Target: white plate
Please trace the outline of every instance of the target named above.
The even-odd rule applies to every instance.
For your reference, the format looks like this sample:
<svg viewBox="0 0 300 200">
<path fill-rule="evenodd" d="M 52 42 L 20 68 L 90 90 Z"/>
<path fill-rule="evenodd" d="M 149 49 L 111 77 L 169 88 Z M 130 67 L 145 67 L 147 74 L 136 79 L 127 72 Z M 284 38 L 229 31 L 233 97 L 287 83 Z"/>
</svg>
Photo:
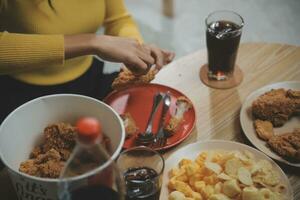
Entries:
<svg viewBox="0 0 300 200">
<path fill-rule="evenodd" d="M 239 143 L 230 141 L 218 140 L 210 140 L 208 141 L 200 141 L 186 146 L 173 153 L 165 162 L 165 168 L 163 176 L 162 186 L 161 191 L 160 200 L 167 200 L 169 192 L 167 187 L 169 179 L 168 173 L 172 168 L 176 167 L 181 159 L 186 158 L 193 160 L 198 156 L 200 152 L 211 150 L 225 150 L 229 151 L 236 150 L 242 150 L 240 151 L 246 150 L 253 153 L 257 159 L 264 159 L 269 161 L 272 163 L 274 170 L 277 171 L 281 178 L 281 183 L 287 186 L 287 196 L 286 194 L 287 199 L 293 199 L 293 191 L 289 181 L 287 177 L 278 165 L 271 159 L 261 152 L 249 146 Z"/>
<path fill-rule="evenodd" d="M 280 82 L 265 86 L 255 91 L 248 96 L 241 109 L 240 114 L 240 121 L 242 129 L 246 136 L 254 146 L 266 154 L 270 157 L 274 159 L 292 166 L 300 167 L 300 163 L 293 163 L 286 160 L 278 155 L 270 149 L 267 145 L 267 143 L 259 138 L 256 133 L 253 124 L 252 110 L 251 109 L 252 102 L 264 93 L 272 89 L 283 88 L 287 89 L 300 90 L 300 82 L 296 81 L 292 81 L 288 82 Z M 285 133 L 291 131 L 295 128 L 300 128 L 300 116 L 293 116 L 290 120 L 281 127 L 275 128 L 274 129 L 275 134 Z"/>
</svg>

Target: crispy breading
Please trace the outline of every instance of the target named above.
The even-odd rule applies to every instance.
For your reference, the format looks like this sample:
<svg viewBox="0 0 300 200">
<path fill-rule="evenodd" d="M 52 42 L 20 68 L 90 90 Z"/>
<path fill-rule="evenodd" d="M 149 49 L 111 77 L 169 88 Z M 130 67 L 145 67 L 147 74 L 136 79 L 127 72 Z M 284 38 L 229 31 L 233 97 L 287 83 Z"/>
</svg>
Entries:
<svg viewBox="0 0 300 200">
<path fill-rule="evenodd" d="M 43 151 L 41 146 L 38 146 L 34 148 L 31 153 L 30 156 L 31 159 L 36 158 L 38 155 L 43 154 Z"/>
<path fill-rule="evenodd" d="M 50 160 L 46 162 L 41 164 L 38 166 L 40 173 L 40 177 L 53 178 L 58 178 L 60 174 L 60 173 L 64 166 L 64 162 L 60 161 L 52 160 Z"/>
<path fill-rule="evenodd" d="M 168 135 L 169 136 L 173 135 L 175 133 L 179 126 L 182 120 L 183 119 L 179 119 L 173 116 L 172 116 L 169 121 L 164 128 L 164 130 Z"/>
<path fill-rule="evenodd" d="M 58 151 L 62 150 L 66 150 L 73 149 L 76 143 L 76 138 L 77 132 L 75 126 L 74 128 L 71 124 L 65 123 L 57 123 L 46 127 L 44 131 L 45 139 L 45 143 L 43 146 L 43 151 L 45 152 L 53 148 Z"/>
<path fill-rule="evenodd" d="M 300 161 L 300 133 L 299 129 L 296 129 L 292 132 L 283 134 L 279 136 L 273 136 L 273 137 L 269 139 L 268 144 L 271 148 L 274 151 L 283 157 L 297 161 Z"/>
<path fill-rule="evenodd" d="M 50 150 L 44 154 L 40 154 L 35 160 L 35 163 L 38 168 L 40 176 L 43 177 L 51 178 L 55 178 L 59 177 L 61 170 L 63 169 L 64 163 L 65 162 L 61 161 L 62 159 L 59 152 L 54 149 L 52 149 Z"/>
<path fill-rule="evenodd" d="M 272 123 L 268 121 L 259 120 L 255 120 L 254 125 L 256 132 L 259 138 L 261 138 L 263 140 L 267 141 L 272 137 L 274 136 L 273 127 Z"/>
<path fill-rule="evenodd" d="M 49 160 L 60 161 L 61 159 L 60 153 L 54 149 L 50 149 L 50 150 L 43 154 L 38 155 L 35 159 L 35 163 L 38 164 L 39 164 L 49 161 Z"/>
<path fill-rule="evenodd" d="M 296 149 L 300 149 L 300 132 L 296 129 L 295 128 L 294 132 L 290 133 L 287 133 L 281 136 L 283 140 L 284 140 L 288 142 Z"/>
<path fill-rule="evenodd" d="M 77 136 L 76 128 L 70 124 L 66 123 L 56 123 L 50 125 L 45 128 L 43 133 L 44 139 L 42 143 L 38 146 L 34 148 L 30 155 L 30 159 L 26 161 L 21 163 L 19 170 L 24 173 L 35 176 L 41 177 L 54 178 L 58 178 L 61 171 L 64 165 L 64 163 L 69 157 L 76 143 L 76 134 Z"/>
<path fill-rule="evenodd" d="M 137 128 L 135 121 L 130 113 L 125 113 L 121 115 L 122 120 L 123 118 L 124 127 L 125 125 L 126 138 L 128 138 L 135 134 L 138 130 L 138 126 Z"/>
<path fill-rule="evenodd" d="M 45 128 L 43 133 L 44 139 L 40 145 L 34 148 L 30 155 L 30 159 L 20 164 L 19 171 L 33 176 L 51 178 L 58 178 L 62 169 L 63 169 L 65 163 L 69 158 L 72 151 L 76 144 L 76 140 L 77 132 L 75 127 L 70 124 L 66 123 L 57 123 L 49 125 Z M 102 139 L 102 143 L 108 152 L 109 154 L 112 151 L 111 146 L 110 139 L 104 134 Z"/>
<path fill-rule="evenodd" d="M 50 150 L 44 154 L 40 154 L 34 159 L 30 159 L 26 161 L 21 163 L 19 170 L 20 171 L 27 174 L 40 177 L 55 178 L 59 176 L 61 170 L 62 170 L 64 162 L 61 161 L 61 157 L 59 153 L 59 152 L 54 149 Z"/>
<path fill-rule="evenodd" d="M 19 171 L 30 175 L 36 176 L 40 176 L 39 169 L 34 160 L 35 159 L 29 159 L 25 161 L 20 164 Z"/>
<path fill-rule="evenodd" d="M 300 109 L 300 99 L 295 97 L 298 93 L 300 91 L 295 91 L 291 90 L 287 91 L 286 90 L 281 88 L 282 89 L 273 89 L 270 91 L 265 93 L 257 98 L 252 104 L 252 113 L 255 118 L 258 119 L 270 121 L 274 126 L 275 127 L 282 126 L 287 120 L 288 122 L 289 117 L 294 114 L 297 114 Z M 293 98 L 290 98 L 292 94 Z"/>
<path fill-rule="evenodd" d="M 287 96 L 292 99 L 293 103 L 295 104 L 296 110 L 295 109 L 295 114 L 300 115 L 300 91 L 290 90 L 287 91 Z"/>
<path fill-rule="evenodd" d="M 123 68 L 116 79 L 114 80 L 112 84 L 112 88 L 115 90 L 118 90 L 126 88 L 132 85 L 137 85 L 146 83 L 150 83 L 155 77 L 158 71 L 157 69 L 153 68 L 150 69 L 147 74 L 139 76 L 136 75 L 132 73 L 129 69 L 125 68 Z"/>
<path fill-rule="evenodd" d="M 285 140 L 280 136 L 273 136 L 268 142 L 268 143 L 272 150 L 279 154 L 281 156 L 289 158 L 293 158 L 294 157 L 296 153 L 296 149 L 288 142 Z"/>
<path fill-rule="evenodd" d="M 298 99 L 300 99 L 300 91 L 297 91 L 289 89 L 287 92 L 287 96 L 291 98 Z"/>
</svg>

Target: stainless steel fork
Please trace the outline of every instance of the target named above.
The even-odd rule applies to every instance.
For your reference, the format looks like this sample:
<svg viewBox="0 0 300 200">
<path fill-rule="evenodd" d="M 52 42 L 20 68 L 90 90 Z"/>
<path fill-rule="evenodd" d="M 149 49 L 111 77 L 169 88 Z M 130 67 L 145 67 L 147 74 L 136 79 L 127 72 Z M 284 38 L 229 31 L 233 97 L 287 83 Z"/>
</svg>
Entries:
<svg viewBox="0 0 300 200">
<path fill-rule="evenodd" d="M 153 146 L 156 147 L 161 147 L 165 145 L 167 140 L 167 138 L 164 131 L 164 125 L 165 117 L 169 109 L 171 102 L 171 100 L 170 93 L 168 92 L 164 95 L 163 100 L 163 106 L 160 121 L 159 125 L 159 129 L 154 140 Z"/>
<path fill-rule="evenodd" d="M 155 114 L 159 105 L 163 98 L 162 94 L 158 93 L 153 97 L 153 103 L 151 112 L 148 120 L 147 125 L 145 132 L 143 132 L 139 133 L 136 139 L 137 143 L 143 145 L 148 145 L 153 143 L 155 138 L 154 134 L 152 132 L 152 125 L 154 117 Z"/>
</svg>

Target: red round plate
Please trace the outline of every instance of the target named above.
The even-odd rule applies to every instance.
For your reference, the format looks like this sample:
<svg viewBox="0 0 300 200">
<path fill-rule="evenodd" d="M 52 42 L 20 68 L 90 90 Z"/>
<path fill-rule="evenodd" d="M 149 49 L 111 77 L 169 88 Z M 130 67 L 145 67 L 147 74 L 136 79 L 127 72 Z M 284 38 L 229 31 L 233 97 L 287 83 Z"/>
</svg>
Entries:
<svg viewBox="0 0 300 200">
<path fill-rule="evenodd" d="M 111 92 L 104 100 L 107 104 L 111 106 L 118 114 L 130 113 L 139 129 L 138 133 L 139 132 L 144 132 L 146 128 L 148 119 L 152 108 L 153 96 L 158 92 L 162 92 L 166 93 L 168 91 L 170 92 L 171 100 L 171 104 L 169 110 L 166 116 L 166 123 L 170 118 L 170 113 L 174 113 L 176 108 L 176 101 L 178 97 L 183 96 L 187 98 L 186 96 L 177 90 L 163 85 L 155 84 L 142 84 L 144 85 L 135 86 L 127 88 L 123 90 Z M 184 114 L 184 118 L 174 135 L 168 138 L 165 146 L 155 149 L 158 150 L 162 150 L 167 149 L 174 146 L 178 144 L 188 137 L 192 131 L 194 127 L 196 118 L 194 106 Z M 162 104 L 161 104 L 156 113 L 154 117 L 153 126 L 153 131 L 155 135 L 158 130 L 158 126 L 161 114 Z M 127 149 L 135 146 L 135 135 L 125 140 L 123 148 Z"/>
</svg>

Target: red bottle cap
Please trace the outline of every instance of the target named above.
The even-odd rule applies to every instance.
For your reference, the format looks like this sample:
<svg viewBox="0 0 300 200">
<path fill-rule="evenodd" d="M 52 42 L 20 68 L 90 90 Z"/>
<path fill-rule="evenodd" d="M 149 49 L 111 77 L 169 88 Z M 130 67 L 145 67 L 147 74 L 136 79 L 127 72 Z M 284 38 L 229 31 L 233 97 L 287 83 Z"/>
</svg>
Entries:
<svg viewBox="0 0 300 200">
<path fill-rule="evenodd" d="M 97 138 L 102 136 L 102 131 L 101 126 L 99 122 L 96 118 L 90 117 L 83 117 L 78 120 L 76 124 L 79 139 L 84 142 L 92 142 L 96 140 Z"/>
</svg>

